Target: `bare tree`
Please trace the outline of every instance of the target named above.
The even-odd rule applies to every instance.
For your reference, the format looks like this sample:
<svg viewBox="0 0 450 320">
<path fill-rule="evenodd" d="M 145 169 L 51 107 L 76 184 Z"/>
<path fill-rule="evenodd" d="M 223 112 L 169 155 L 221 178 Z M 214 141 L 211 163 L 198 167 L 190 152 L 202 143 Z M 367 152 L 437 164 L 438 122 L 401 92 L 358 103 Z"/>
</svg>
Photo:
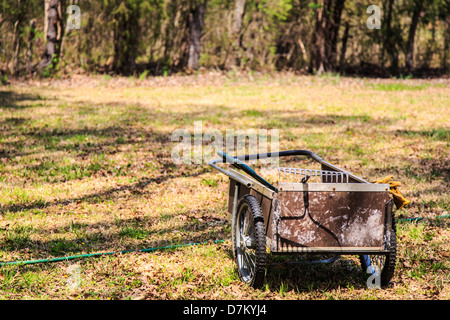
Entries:
<svg viewBox="0 0 450 320">
<path fill-rule="evenodd" d="M 342 12 L 344 7 L 345 0 L 321 0 L 316 3 L 315 24 L 315 31 L 313 35 L 313 39 L 310 66 L 310 71 L 319 73 L 331 71 L 335 71 L 337 67 L 337 42 Z"/>
<path fill-rule="evenodd" d="M 189 13 L 188 21 L 189 33 L 190 33 L 189 40 L 189 47 L 188 66 L 187 64 L 188 69 L 198 69 L 201 49 L 201 40 L 204 24 L 204 18 L 206 10 L 207 0 L 204 0 L 192 8 Z"/>
<path fill-rule="evenodd" d="M 349 23 L 347 22 L 346 21 L 344 33 L 342 40 L 342 44 L 340 57 L 339 62 L 339 71 L 341 74 L 344 73 L 345 69 L 345 65 L 346 63 L 345 59 L 347 47 L 347 45 L 349 37 Z"/>
<path fill-rule="evenodd" d="M 420 20 L 420 16 L 422 12 L 423 8 L 423 1 L 419 0 L 412 1 L 414 6 L 413 13 L 409 30 L 407 44 L 405 59 L 405 63 L 407 72 L 410 73 L 414 70 L 414 50 L 416 30 Z"/>
<path fill-rule="evenodd" d="M 28 42 L 26 54 L 26 63 L 27 73 L 30 74 L 32 73 L 32 68 L 33 48 L 33 43 L 35 39 L 36 33 L 36 19 L 32 19 L 30 22 L 30 29 L 28 38 Z"/>
<path fill-rule="evenodd" d="M 46 47 L 41 60 L 38 66 L 38 70 L 41 71 L 48 67 L 54 68 L 59 61 L 62 38 L 64 33 L 62 13 L 62 0 L 45 0 L 45 27 L 46 43 Z"/>
<path fill-rule="evenodd" d="M 18 15 L 14 25 L 13 42 L 13 51 L 14 53 L 13 58 L 12 71 L 11 69 L 12 74 L 17 74 L 19 71 L 19 55 L 21 47 L 22 41 L 22 23 L 24 19 L 24 12 L 22 6 L 21 0 L 17 0 Z"/>
<path fill-rule="evenodd" d="M 444 41 L 444 50 L 442 58 L 442 68 L 446 71 L 447 75 L 450 75 L 450 67 L 449 63 L 450 53 L 450 18 L 446 17 L 448 18 L 445 20 Z"/>
<path fill-rule="evenodd" d="M 238 57 L 237 57 L 240 44 L 240 39 L 242 28 L 242 22 L 245 12 L 246 0 L 236 0 L 233 13 L 233 17 L 230 35 L 231 40 L 231 44 L 229 48 L 227 48 L 228 54 L 225 62 L 225 66 L 228 70 L 236 66 Z"/>
<path fill-rule="evenodd" d="M 382 26 L 383 36 L 382 34 L 383 40 L 382 46 L 381 50 L 380 55 L 381 66 L 384 67 L 385 59 L 385 54 L 386 50 L 389 50 L 390 41 L 392 38 L 390 37 L 391 33 L 391 23 L 392 19 L 393 7 L 394 0 L 388 0 L 387 3 L 385 19 L 383 22 Z"/>
</svg>

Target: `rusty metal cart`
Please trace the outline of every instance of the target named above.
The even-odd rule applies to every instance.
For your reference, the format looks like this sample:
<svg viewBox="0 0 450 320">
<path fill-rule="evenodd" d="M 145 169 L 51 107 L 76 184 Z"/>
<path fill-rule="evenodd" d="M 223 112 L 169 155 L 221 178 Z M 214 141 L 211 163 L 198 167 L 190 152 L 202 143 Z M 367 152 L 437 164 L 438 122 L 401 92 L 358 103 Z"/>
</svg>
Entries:
<svg viewBox="0 0 450 320">
<path fill-rule="evenodd" d="M 378 184 L 370 183 L 325 161 L 311 151 L 303 150 L 292 150 L 275 153 L 265 153 L 232 157 L 222 152 L 218 153 L 221 158 L 211 161 L 210 165 L 229 177 L 228 211 L 231 217 L 233 252 L 241 280 L 253 287 L 257 288 L 263 286 L 268 260 L 267 255 L 297 255 L 320 254 L 333 255 L 337 257 L 341 255 L 358 255 L 363 271 L 376 275 L 382 287 L 388 284 L 394 273 L 396 258 L 396 233 L 392 214 L 393 204 L 389 191 L 389 184 Z M 253 159 L 266 159 L 272 157 L 290 157 L 293 156 L 307 156 L 320 164 L 320 170 L 277 167 L 279 180 L 277 186 L 269 183 L 244 162 Z M 217 165 L 221 163 L 232 166 L 227 170 Z"/>
</svg>

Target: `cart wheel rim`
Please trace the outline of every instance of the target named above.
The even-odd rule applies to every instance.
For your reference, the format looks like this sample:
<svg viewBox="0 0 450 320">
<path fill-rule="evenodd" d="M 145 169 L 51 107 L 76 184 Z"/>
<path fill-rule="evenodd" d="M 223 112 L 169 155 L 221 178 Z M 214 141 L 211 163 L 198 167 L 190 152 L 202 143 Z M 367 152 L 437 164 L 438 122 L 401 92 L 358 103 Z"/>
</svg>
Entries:
<svg viewBox="0 0 450 320">
<path fill-rule="evenodd" d="M 233 241 L 233 250 L 240 280 L 254 288 L 260 288 L 264 283 L 266 267 L 266 237 L 264 223 L 264 219 L 257 199 L 251 195 L 246 195 L 239 200 L 237 211 L 233 219 L 233 232 L 234 236 Z"/>
<path fill-rule="evenodd" d="M 255 229 L 254 220 L 249 206 L 246 204 L 241 207 L 241 209 L 238 214 L 238 221 L 236 233 L 236 241 L 237 263 L 243 282 L 249 282 L 253 279 L 256 266 L 255 237 Z"/>
</svg>

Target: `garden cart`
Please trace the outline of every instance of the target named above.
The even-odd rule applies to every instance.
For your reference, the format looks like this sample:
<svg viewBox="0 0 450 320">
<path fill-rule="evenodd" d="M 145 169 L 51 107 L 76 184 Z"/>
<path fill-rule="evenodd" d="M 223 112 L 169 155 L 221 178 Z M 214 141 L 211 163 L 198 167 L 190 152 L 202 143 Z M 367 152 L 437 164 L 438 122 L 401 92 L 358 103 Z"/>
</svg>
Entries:
<svg viewBox="0 0 450 320">
<path fill-rule="evenodd" d="M 290 257 L 309 254 L 330 256 L 357 255 L 364 271 L 377 276 L 382 287 L 388 284 L 394 273 L 396 257 L 396 235 L 393 217 L 393 202 L 389 192 L 389 184 L 379 183 L 371 183 L 325 161 L 311 151 L 303 150 L 291 150 L 274 153 L 263 153 L 233 157 L 223 152 L 218 152 L 219 158 L 208 163 L 213 167 L 229 177 L 228 207 L 232 228 L 232 239 L 233 253 L 240 279 L 256 289 L 264 284 L 269 255 Z M 308 157 L 310 161 L 319 163 L 320 170 L 283 167 L 277 167 L 278 183 L 271 183 L 259 175 L 245 162 L 254 159 L 271 159 L 295 156 Z M 228 170 L 218 165 L 224 164 L 229 166 Z"/>
</svg>

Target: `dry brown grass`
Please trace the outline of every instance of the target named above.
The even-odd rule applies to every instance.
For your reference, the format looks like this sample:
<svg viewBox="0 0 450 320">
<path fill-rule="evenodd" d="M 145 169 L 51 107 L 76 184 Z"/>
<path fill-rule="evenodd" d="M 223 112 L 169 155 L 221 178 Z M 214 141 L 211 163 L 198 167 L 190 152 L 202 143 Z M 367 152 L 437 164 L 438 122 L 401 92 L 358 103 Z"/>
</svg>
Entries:
<svg viewBox="0 0 450 320">
<path fill-rule="evenodd" d="M 91 253 L 141 249 L 170 244 L 226 239 L 224 244 L 212 244 L 151 253 L 133 253 L 46 264 L 0 267 L 0 299 L 358 299 L 449 299 L 449 221 L 435 218 L 449 214 L 449 80 L 387 80 L 322 77 L 302 77 L 286 74 L 263 76 L 207 74 L 187 77 L 153 78 L 145 80 L 97 76 L 13 84 L 0 90 L 0 261 L 36 259 Z M 331 162 L 367 179 L 381 178 L 392 173 L 402 184 L 401 190 L 412 202 L 409 207 L 396 212 L 397 219 L 425 217 L 419 222 L 399 222 L 399 262 L 392 286 L 385 290 L 370 290 L 365 287 L 364 275 L 352 259 L 342 259 L 329 266 L 269 269 L 266 287 L 262 290 L 249 289 L 238 280 L 229 248 L 230 228 L 226 221 L 227 179 L 206 165 L 174 166 L 170 157 L 172 146 L 170 135 L 176 128 L 185 128 L 192 132 L 195 120 L 202 120 L 203 129 L 275 128 L 280 130 L 280 149 L 309 149 Z M 67 280 L 74 279 L 73 266 L 79 269 L 79 283 L 72 288 Z"/>
</svg>

